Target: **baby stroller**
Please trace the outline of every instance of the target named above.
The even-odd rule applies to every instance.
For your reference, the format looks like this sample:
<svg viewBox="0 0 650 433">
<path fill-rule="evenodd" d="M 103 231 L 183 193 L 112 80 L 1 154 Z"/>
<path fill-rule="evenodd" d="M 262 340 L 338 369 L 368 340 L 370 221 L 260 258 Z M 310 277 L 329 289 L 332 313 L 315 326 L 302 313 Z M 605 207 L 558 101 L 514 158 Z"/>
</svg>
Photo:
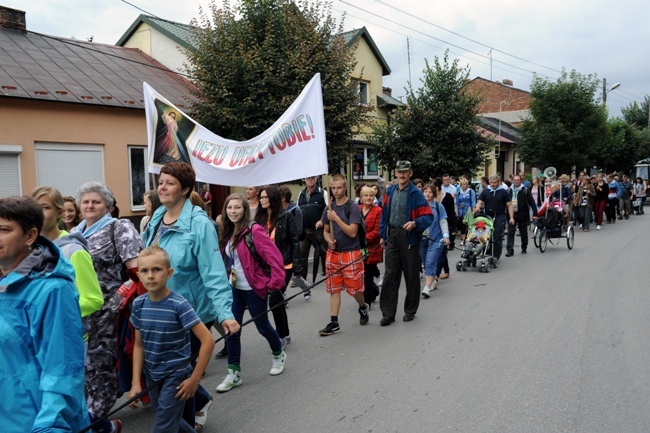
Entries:
<svg viewBox="0 0 650 433">
<path fill-rule="evenodd" d="M 492 253 L 493 219 L 486 215 L 480 214 L 473 218 L 468 211 L 469 220 L 467 221 L 469 226 L 468 235 L 474 232 L 477 225 L 484 225 L 486 231 L 488 231 L 488 242 L 481 248 L 479 248 L 479 243 L 477 239 L 468 240 L 459 261 L 457 262 L 456 267 L 457 271 L 467 271 L 468 267 L 476 267 L 480 259 L 480 272 L 490 272 L 491 267 L 497 268 L 497 263 L 491 256 Z"/>
</svg>

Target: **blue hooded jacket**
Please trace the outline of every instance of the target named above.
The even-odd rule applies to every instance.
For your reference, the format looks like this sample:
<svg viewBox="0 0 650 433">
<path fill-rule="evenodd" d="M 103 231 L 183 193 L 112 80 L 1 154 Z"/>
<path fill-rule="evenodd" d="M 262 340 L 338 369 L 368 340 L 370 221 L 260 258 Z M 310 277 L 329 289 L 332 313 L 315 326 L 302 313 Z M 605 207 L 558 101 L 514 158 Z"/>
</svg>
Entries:
<svg viewBox="0 0 650 433">
<path fill-rule="evenodd" d="M 84 347 L 80 308 L 74 281 L 75 274 L 72 265 L 62 257 L 59 249 L 51 242 L 43 237 L 38 237 L 34 250 L 14 270 L 0 280 L 0 393 L 2 400 L 0 407 L 0 417 L 3 432 L 76 432 L 90 424 L 84 393 Z"/>
<path fill-rule="evenodd" d="M 180 294 L 188 300 L 204 324 L 216 320 L 220 323 L 227 319 L 234 319 L 232 312 L 232 293 L 219 247 L 216 231 L 214 226 L 203 210 L 192 205 L 190 201 L 186 199 L 178 220 L 159 240 L 159 246 L 169 254 L 171 265 L 174 270 L 172 277 L 167 282 L 169 289 Z M 152 216 L 142 237 L 145 247 L 150 246 L 155 238 L 156 232 L 167 209 L 162 205 Z"/>
</svg>

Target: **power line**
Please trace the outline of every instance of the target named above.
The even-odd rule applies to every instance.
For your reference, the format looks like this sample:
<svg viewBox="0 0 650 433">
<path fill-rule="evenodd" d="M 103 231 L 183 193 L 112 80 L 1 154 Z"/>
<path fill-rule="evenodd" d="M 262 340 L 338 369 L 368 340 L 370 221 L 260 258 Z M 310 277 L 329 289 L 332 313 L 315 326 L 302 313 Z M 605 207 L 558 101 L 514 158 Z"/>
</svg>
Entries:
<svg viewBox="0 0 650 433">
<path fill-rule="evenodd" d="M 553 72 L 562 73 L 562 71 L 545 66 L 522 58 L 517 56 L 498 49 L 496 49 L 479 41 L 475 40 L 453 31 L 445 28 L 434 23 L 426 20 L 422 18 L 404 10 L 388 4 L 381 0 L 374 0 L 374 1 L 392 9 L 402 13 L 408 16 L 430 25 L 464 39 L 489 49 L 503 54 L 518 60 L 553 71 Z"/>
<path fill-rule="evenodd" d="M 430 25 L 477 44 L 521 61 L 553 71 L 561 74 L 562 71 L 545 66 L 492 47 L 481 42 L 472 39 L 431 22 L 396 7 L 388 4 L 381 0 L 373 0 L 376 2 Z M 350 3 L 344 0 L 337 0 L 342 3 L 359 10 L 367 14 L 378 18 L 406 29 L 420 34 L 450 46 L 467 52 L 484 59 L 488 59 L 490 63 L 490 71 L 492 68 L 492 58 L 490 54 L 484 55 L 423 32 L 391 19 Z M 508 67 L 517 69 L 528 73 L 528 76 L 511 70 L 502 68 L 495 66 L 495 69 L 501 70 L 528 78 L 533 74 L 548 79 L 553 79 L 553 77 L 533 71 L 495 59 L 494 61 Z M 437 48 L 442 49 L 441 47 L 429 43 L 397 31 L 382 26 L 382 29 L 406 36 L 418 41 Z M 368 19 L 353 15 L 346 11 L 339 11 L 363 21 L 368 21 Z M 627 93 L 629 95 L 628 99 L 632 101 L 637 101 L 640 97 Z M 449 50 L 458 56 L 470 58 L 465 55 Z M 469 59 L 484 65 L 489 64 L 475 59 Z"/>
<path fill-rule="evenodd" d="M 332 7 L 332 10 L 343 13 L 351 17 L 356 18 L 366 23 L 373 24 L 385 30 L 407 37 L 411 40 L 417 41 L 445 52 L 446 48 L 433 44 L 422 39 L 417 38 L 405 33 L 392 29 L 386 27 L 370 20 L 367 18 L 358 16 L 343 10 Z M 472 61 L 492 68 L 492 65 L 483 61 L 471 57 L 465 54 L 449 49 L 449 52 L 457 55 L 462 58 L 465 58 Z M 531 78 L 531 73 L 524 74 L 497 66 L 493 68 L 526 78 Z M 397 24 L 401 27 L 404 27 L 410 30 L 412 29 L 406 25 Z M 547 78 L 552 78 L 545 75 L 541 75 Z M 428 35 L 422 33 L 426 36 Z"/>
<path fill-rule="evenodd" d="M 352 4 L 344 0 L 337 0 L 340 2 L 349 6 L 376 17 L 409 30 L 415 32 L 453 47 L 462 50 L 480 57 L 484 59 L 489 59 L 489 57 L 482 54 L 433 36 L 408 26 L 375 13 Z M 548 78 L 552 77 L 514 65 L 495 59 L 494 62 L 532 74 L 536 74 Z"/>
<path fill-rule="evenodd" d="M 453 47 L 459 49 L 463 50 L 483 58 L 488 59 L 488 56 L 478 53 L 469 49 L 452 43 L 436 37 L 400 23 L 352 4 L 347 2 L 344 0 L 337 0 L 340 2 L 360 10 L 366 13 L 382 19 L 389 22 L 400 26 L 406 28 L 410 30 Z M 498 60 L 494 60 L 494 61 L 510 67 L 518 69 L 531 74 L 536 73 L 536 72 L 514 65 Z"/>
</svg>

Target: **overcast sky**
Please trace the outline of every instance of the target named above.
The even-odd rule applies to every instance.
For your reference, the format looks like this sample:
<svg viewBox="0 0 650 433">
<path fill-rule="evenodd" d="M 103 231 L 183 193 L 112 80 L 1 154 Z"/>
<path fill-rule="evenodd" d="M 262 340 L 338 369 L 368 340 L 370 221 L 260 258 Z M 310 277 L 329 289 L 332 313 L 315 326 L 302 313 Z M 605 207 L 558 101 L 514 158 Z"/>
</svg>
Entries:
<svg viewBox="0 0 650 433">
<path fill-rule="evenodd" d="M 496 80 L 511 79 L 517 88 L 528 90 L 534 72 L 554 80 L 562 68 L 607 79 L 608 87 L 618 82 L 622 85 L 609 93 L 607 99 L 610 115 L 619 117 L 621 108 L 650 94 L 650 2 L 646 0 L 546 0 L 534 2 L 519 0 L 478 1 L 474 0 L 332 0 L 332 12 L 337 17 L 346 11 L 345 30 L 366 26 L 393 72 L 384 79 L 384 85 L 393 88 L 393 96 L 402 96 L 410 76 L 414 86 L 419 88 L 424 59 L 440 58 L 448 48 L 451 58 L 459 58 L 461 66 L 470 65 L 470 78 L 481 77 Z M 114 44 L 142 12 L 122 0 L 0 0 L 2 5 L 27 11 L 27 30 L 59 36 L 86 39 L 93 35 L 94 42 Z M 206 9 L 210 1 L 198 0 L 171 1 L 129 0 L 135 5 L 162 18 L 185 23 L 199 15 L 199 7 Z M 488 53 L 492 50 L 492 68 Z M 410 50 L 406 50 L 408 36 Z"/>
</svg>

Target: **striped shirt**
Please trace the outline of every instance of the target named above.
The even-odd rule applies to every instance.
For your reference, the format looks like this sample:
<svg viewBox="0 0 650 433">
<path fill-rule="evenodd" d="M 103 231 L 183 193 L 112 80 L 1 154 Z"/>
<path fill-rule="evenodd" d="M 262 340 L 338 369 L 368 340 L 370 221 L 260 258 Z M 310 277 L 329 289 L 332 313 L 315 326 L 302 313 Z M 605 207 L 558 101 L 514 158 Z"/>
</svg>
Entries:
<svg viewBox="0 0 650 433">
<path fill-rule="evenodd" d="M 173 372 L 172 376 L 190 373 L 192 369 L 190 362 L 191 351 L 190 340 L 190 329 L 201 321 L 187 300 L 177 293 L 172 292 L 164 299 L 157 302 L 150 300 L 148 294 L 141 295 L 134 301 L 130 320 L 133 326 L 141 333 L 144 352 L 144 373 L 149 379 L 158 380 Z"/>
</svg>

